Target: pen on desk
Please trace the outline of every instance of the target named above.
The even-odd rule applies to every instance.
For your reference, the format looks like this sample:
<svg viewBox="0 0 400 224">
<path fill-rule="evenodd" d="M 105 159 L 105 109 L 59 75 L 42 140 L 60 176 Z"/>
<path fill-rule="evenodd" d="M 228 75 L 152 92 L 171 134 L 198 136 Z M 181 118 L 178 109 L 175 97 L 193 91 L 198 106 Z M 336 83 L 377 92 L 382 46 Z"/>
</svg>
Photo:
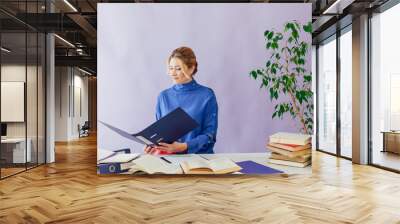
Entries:
<svg viewBox="0 0 400 224">
<path fill-rule="evenodd" d="M 199 154 L 200 157 L 206 160 L 210 160 L 204 156 L 200 155 Z"/>
<path fill-rule="evenodd" d="M 172 163 L 170 161 L 163 157 L 160 157 L 161 159 L 168 163 Z"/>
</svg>

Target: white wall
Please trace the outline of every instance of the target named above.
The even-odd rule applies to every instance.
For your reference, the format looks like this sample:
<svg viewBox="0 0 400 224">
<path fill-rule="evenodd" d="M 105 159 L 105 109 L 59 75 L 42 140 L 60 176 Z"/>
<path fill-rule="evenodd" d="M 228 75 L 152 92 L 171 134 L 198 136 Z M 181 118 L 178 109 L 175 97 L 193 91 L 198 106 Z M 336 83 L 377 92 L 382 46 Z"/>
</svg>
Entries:
<svg viewBox="0 0 400 224">
<path fill-rule="evenodd" d="M 56 67 L 55 96 L 55 121 L 56 125 L 55 130 L 55 141 L 67 141 L 79 138 L 78 137 L 78 124 L 83 125 L 84 122 L 88 120 L 88 80 L 87 76 L 83 76 L 84 74 L 75 68 L 69 67 Z M 81 113 L 80 113 L 78 105 L 81 105 Z"/>
<path fill-rule="evenodd" d="M 68 102 L 69 98 L 68 93 L 69 78 L 68 73 L 69 69 L 66 67 L 56 67 L 55 72 L 55 129 L 55 141 L 68 141 L 68 132 L 67 117 L 69 116 L 68 109 L 69 105 Z"/>
<path fill-rule="evenodd" d="M 75 70 L 74 81 L 73 85 L 74 87 L 74 93 L 73 91 L 74 96 L 72 96 L 74 100 L 75 101 L 70 104 L 74 105 L 74 108 L 72 108 L 72 113 L 71 128 L 72 126 L 71 133 L 73 137 L 73 138 L 77 138 L 79 135 L 77 126 L 79 125 L 77 124 L 83 125 L 85 121 L 88 121 L 88 77 L 86 76 L 84 77 L 80 75 L 83 74 L 79 72 L 77 76 L 76 71 L 78 70 Z"/>
<path fill-rule="evenodd" d="M 26 82 L 25 77 L 26 79 L 26 70 L 30 84 L 36 85 L 36 80 L 34 84 L 30 76 L 32 75 L 36 76 L 36 67 L 32 66 L 25 67 L 25 65 L 12 64 L 8 65 L 1 65 L 1 81 L 6 81 L 4 82 L 11 81 Z M 36 113 L 30 113 L 34 110 L 36 111 L 36 104 L 32 105 L 29 105 L 33 100 L 29 98 L 33 97 L 36 98 L 36 89 L 28 88 L 28 92 L 27 94 L 28 98 L 28 106 L 32 106 L 28 110 L 27 118 L 29 123 L 28 126 L 28 138 L 31 131 L 30 127 L 34 128 L 31 130 L 36 130 L 36 126 L 32 127 L 35 125 L 30 122 L 34 121 L 36 124 Z M 25 122 L 7 122 L 7 137 L 25 137 Z M 8 108 L 1 108 L 2 110 L 6 110 Z M 35 108 L 31 108 L 34 106 Z"/>
</svg>

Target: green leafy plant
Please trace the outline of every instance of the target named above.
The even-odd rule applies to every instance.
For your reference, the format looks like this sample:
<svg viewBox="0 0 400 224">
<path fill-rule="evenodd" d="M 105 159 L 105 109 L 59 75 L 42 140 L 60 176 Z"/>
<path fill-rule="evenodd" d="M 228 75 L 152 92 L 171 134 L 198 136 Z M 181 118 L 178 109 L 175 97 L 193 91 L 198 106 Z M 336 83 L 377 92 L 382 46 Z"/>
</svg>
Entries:
<svg viewBox="0 0 400 224">
<path fill-rule="evenodd" d="M 265 31 L 264 35 L 266 42 L 265 47 L 270 56 L 265 63 L 265 67 L 252 70 L 249 74 L 256 80 L 261 80 L 260 88 L 267 88 L 271 102 L 275 100 L 277 103 L 274 108 L 273 118 L 277 117 L 282 119 L 285 114 L 290 114 L 293 119 L 298 119 L 301 124 L 302 133 L 311 134 L 313 129 L 313 93 L 311 89 L 312 75 L 305 67 L 306 61 L 306 56 L 309 49 L 309 44 L 300 39 L 300 32 L 311 33 L 312 29 L 311 22 L 302 26 L 295 21 L 285 23 L 283 32 L 278 32 L 274 30 L 269 30 Z M 283 95 L 288 96 L 283 100 L 279 98 Z"/>
</svg>

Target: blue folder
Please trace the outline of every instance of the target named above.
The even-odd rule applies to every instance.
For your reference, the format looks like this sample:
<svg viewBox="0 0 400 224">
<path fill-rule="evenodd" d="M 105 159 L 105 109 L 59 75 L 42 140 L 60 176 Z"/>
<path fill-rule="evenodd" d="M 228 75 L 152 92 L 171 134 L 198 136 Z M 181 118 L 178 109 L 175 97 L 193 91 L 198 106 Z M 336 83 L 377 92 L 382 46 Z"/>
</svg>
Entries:
<svg viewBox="0 0 400 224">
<path fill-rule="evenodd" d="M 121 153 L 128 154 L 132 151 L 128 148 L 123 148 L 125 149 L 114 150 L 112 154 L 106 157 L 105 157 L 98 161 L 97 168 L 98 174 L 115 174 L 125 172 L 129 170 L 121 170 L 121 163 L 98 163 L 101 162 L 101 161 L 116 155 L 116 154 Z"/>
<path fill-rule="evenodd" d="M 98 170 L 98 174 L 117 174 L 128 171 L 130 169 L 122 170 L 121 167 L 121 163 L 106 163 L 104 164 L 98 164 L 97 166 Z"/>
<path fill-rule="evenodd" d="M 104 122 L 98 121 L 117 133 L 124 137 L 132 140 L 139 143 L 150 146 L 158 145 L 159 142 L 172 143 L 180 138 L 197 127 L 198 123 L 185 112 L 182 108 L 179 107 L 163 117 L 142 131 L 135 134 L 131 134 Z"/>
<path fill-rule="evenodd" d="M 269 167 L 249 160 L 250 161 L 244 161 L 235 163 L 238 165 L 242 168 L 239 172 L 243 173 L 244 174 L 276 174 L 283 173 L 285 172 L 275 169 Z"/>
</svg>

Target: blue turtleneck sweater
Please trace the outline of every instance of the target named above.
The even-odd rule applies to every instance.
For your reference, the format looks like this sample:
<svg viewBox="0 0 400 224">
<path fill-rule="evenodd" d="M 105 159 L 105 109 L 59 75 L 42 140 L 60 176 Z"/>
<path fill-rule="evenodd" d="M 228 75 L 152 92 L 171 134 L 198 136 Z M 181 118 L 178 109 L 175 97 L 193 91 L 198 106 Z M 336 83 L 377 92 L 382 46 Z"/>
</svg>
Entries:
<svg viewBox="0 0 400 224">
<path fill-rule="evenodd" d="M 185 142 L 188 146 L 187 153 L 195 153 L 199 154 L 208 153 L 214 153 L 213 148 L 216 141 L 217 128 L 218 124 L 218 107 L 215 95 L 212 89 L 198 84 L 194 79 L 188 83 L 182 84 L 176 84 L 160 93 L 157 100 L 156 113 L 156 119 L 158 120 L 178 107 L 180 107 L 194 119 L 199 125 L 198 127 L 181 138 L 180 137 L 179 142 Z"/>
</svg>

